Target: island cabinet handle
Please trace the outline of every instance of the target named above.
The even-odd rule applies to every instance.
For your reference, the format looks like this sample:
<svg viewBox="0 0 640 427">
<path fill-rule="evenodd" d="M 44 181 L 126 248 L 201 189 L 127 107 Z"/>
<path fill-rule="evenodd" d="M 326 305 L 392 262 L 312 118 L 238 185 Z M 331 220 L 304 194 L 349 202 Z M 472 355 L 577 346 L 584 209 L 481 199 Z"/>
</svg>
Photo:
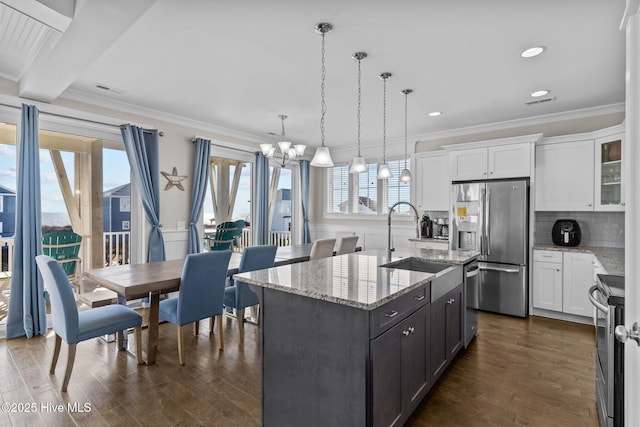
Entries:
<svg viewBox="0 0 640 427">
<path fill-rule="evenodd" d="M 419 301 L 421 301 L 425 299 L 425 295 L 423 294 L 418 295 L 414 296 L 414 300 Z"/>
<path fill-rule="evenodd" d="M 454 300 L 456 299 L 452 298 L 448 300 L 447 303 L 448 304 L 452 304 L 456 301 Z"/>
<path fill-rule="evenodd" d="M 395 317 L 398 313 L 397 311 L 393 310 L 385 314 L 385 316 L 390 318 Z"/>
<path fill-rule="evenodd" d="M 411 326 L 405 330 L 403 330 L 402 334 L 405 336 L 407 336 L 415 331 L 415 328 Z"/>
</svg>

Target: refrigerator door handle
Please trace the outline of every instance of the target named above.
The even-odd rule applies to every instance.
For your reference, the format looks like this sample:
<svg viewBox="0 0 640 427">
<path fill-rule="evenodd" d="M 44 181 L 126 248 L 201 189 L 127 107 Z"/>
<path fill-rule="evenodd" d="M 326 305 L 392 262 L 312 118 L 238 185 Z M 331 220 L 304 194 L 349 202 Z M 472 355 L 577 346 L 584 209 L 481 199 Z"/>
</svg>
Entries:
<svg viewBox="0 0 640 427">
<path fill-rule="evenodd" d="M 483 266 L 479 266 L 478 269 L 481 270 L 486 271 L 486 270 L 502 272 L 509 273 L 519 273 L 520 271 L 519 269 L 501 268 L 497 267 Z"/>
<path fill-rule="evenodd" d="M 486 208 L 485 224 L 486 246 L 486 255 L 490 255 L 490 197 L 491 193 L 489 189 L 486 192 L 485 204 Z"/>
</svg>

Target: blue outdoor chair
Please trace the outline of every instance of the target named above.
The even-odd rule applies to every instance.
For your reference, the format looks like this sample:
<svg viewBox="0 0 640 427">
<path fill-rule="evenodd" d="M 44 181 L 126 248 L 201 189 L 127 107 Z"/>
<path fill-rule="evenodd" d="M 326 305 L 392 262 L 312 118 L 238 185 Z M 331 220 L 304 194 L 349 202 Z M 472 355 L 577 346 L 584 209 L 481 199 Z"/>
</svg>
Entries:
<svg viewBox="0 0 640 427">
<path fill-rule="evenodd" d="M 229 262 L 232 251 L 226 250 L 187 255 L 183 268 L 178 296 L 160 302 L 159 313 L 159 321 L 167 321 L 177 325 L 179 361 L 180 365 L 184 365 L 184 339 L 183 326 L 190 323 L 194 323 L 194 332 L 197 334 L 199 320 L 215 316 L 219 316 L 218 326 L 220 350 L 224 349 L 224 344 L 222 327 L 223 299 Z M 214 322 L 212 318 L 210 333 L 213 333 Z"/>
<path fill-rule="evenodd" d="M 259 300 L 257 296 L 249 287 L 246 283 L 236 281 L 233 285 L 226 288 L 224 292 L 224 307 L 236 309 L 236 316 L 238 323 L 240 343 L 244 342 L 244 309 L 259 304 Z M 277 246 L 269 245 L 255 246 L 245 248 L 239 265 L 238 272 L 241 273 L 273 267 L 277 250 Z"/>
<path fill-rule="evenodd" d="M 67 365 L 61 391 L 66 393 L 74 363 L 77 343 L 83 341 L 105 335 L 111 334 L 131 328 L 135 328 L 136 348 L 136 355 L 138 364 L 142 364 L 141 335 L 142 315 L 123 305 L 116 304 L 78 312 L 73 290 L 65 271 L 58 261 L 46 255 L 40 255 L 36 257 L 36 262 L 44 280 L 44 284 L 49 294 L 51 306 L 52 327 L 56 334 L 54 351 L 49 374 L 54 374 L 60 350 L 62 339 L 69 345 Z"/>
</svg>

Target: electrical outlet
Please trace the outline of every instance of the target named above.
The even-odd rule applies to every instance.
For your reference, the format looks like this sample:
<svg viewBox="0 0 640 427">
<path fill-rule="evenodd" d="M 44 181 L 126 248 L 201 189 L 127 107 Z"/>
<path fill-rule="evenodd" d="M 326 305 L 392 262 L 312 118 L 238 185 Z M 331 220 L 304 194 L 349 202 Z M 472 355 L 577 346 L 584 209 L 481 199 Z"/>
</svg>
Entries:
<svg viewBox="0 0 640 427">
<path fill-rule="evenodd" d="M 185 222 L 183 221 L 178 221 L 177 224 L 177 230 L 185 230 Z"/>
</svg>

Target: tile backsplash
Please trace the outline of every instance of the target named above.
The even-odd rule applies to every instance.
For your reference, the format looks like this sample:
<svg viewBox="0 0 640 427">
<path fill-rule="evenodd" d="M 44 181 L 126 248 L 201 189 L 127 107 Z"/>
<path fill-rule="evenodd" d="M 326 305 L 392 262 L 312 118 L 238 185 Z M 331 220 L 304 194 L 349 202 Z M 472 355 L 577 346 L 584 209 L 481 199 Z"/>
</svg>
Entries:
<svg viewBox="0 0 640 427">
<path fill-rule="evenodd" d="M 578 222 L 582 234 L 580 246 L 593 246 L 619 248 L 624 248 L 624 225 L 625 217 L 623 212 L 570 212 L 566 211 L 558 212 L 545 212 L 539 211 L 535 213 L 534 236 L 534 243 L 541 244 L 552 244 L 552 238 L 551 233 L 554 222 L 558 219 L 574 219 Z"/>
</svg>

